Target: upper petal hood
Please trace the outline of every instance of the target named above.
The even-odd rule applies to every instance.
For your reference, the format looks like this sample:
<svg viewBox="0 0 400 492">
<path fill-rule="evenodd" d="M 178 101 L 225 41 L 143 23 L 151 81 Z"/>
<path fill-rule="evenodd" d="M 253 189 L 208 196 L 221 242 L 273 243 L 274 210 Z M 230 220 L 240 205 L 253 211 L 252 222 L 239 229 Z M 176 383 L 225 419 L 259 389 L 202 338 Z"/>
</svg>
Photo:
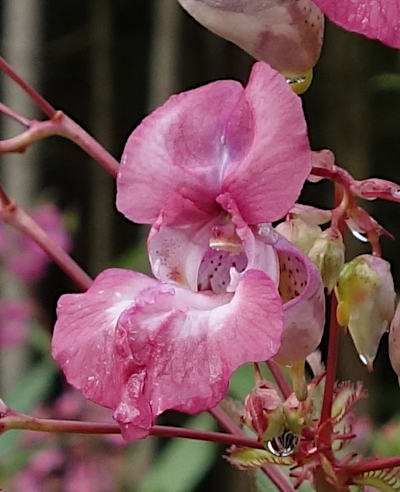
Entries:
<svg viewBox="0 0 400 492">
<path fill-rule="evenodd" d="M 162 106 L 145 119 L 129 138 L 124 151 L 117 180 L 117 208 L 131 220 L 141 223 L 154 223 L 162 210 L 169 215 L 171 223 L 188 223 L 205 215 L 213 216 L 219 210 L 215 200 L 219 194 L 229 192 L 237 204 L 244 220 L 249 224 L 273 221 L 283 216 L 294 203 L 311 168 L 311 156 L 307 135 L 307 131 L 300 100 L 288 86 L 284 78 L 262 62 L 254 65 L 246 90 L 235 81 L 219 81 L 172 97 Z"/>
<path fill-rule="evenodd" d="M 400 3 L 396 0 L 359 0 L 355 1 L 347 0 L 313 0 L 330 20 L 347 30 L 359 33 L 373 39 L 377 39 L 390 46 L 400 48 Z"/>
<path fill-rule="evenodd" d="M 61 366 L 69 382 L 91 400 L 114 409 L 114 417 L 121 425 L 124 436 L 129 439 L 146 437 L 156 416 L 168 409 L 175 409 L 190 413 L 200 412 L 216 405 L 225 395 L 231 374 L 237 367 L 246 362 L 266 360 L 273 356 L 279 348 L 282 329 L 282 305 L 275 285 L 264 273 L 254 270 L 245 273 L 234 294 L 195 293 L 171 284 L 161 283 L 134 272 L 112 269 L 100 274 L 86 293 L 63 295 L 58 306 L 58 316 L 53 339 L 53 356 Z"/>
<path fill-rule="evenodd" d="M 235 43 L 257 59 L 268 62 L 272 67 L 288 75 L 300 75 L 313 67 L 319 58 L 323 37 L 324 20 L 321 11 L 309 0 L 302 0 L 294 2 L 290 0 L 179 0 L 179 2 L 196 20 L 215 33 Z"/>
</svg>

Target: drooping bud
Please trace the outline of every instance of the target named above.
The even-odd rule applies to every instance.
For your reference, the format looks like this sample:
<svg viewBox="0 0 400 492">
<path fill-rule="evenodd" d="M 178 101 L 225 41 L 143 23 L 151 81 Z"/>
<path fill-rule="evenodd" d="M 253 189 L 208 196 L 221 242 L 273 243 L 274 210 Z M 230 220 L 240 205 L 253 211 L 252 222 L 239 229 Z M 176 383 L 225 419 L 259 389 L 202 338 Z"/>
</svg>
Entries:
<svg viewBox="0 0 400 492">
<path fill-rule="evenodd" d="M 310 250 L 316 240 L 322 234 L 321 228 L 317 225 L 310 224 L 300 218 L 294 218 L 285 221 L 277 225 L 276 230 L 283 236 L 307 254 Z"/>
<path fill-rule="evenodd" d="M 302 84 L 307 88 L 311 80 L 310 70 L 316 63 L 319 57 L 323 39 L 324 18 L 318 7 L 311 0 L 301 0 L 294 2 L 290 0 L 178 0 L 182 7 L 200 23 L 213 32 L 236 44 L 258 60 L 266 61 L 275 69 L 284 74 L 289 80 L 295 78 L 301 79 L 294 86 Z"/>
<path fill-rule="evenodd" d="M 400 304 L 398 304 L 396 310 L 395 315 L 393 319 L 390 327 L 389 340 L 389 355 L 392 367 L 398 376 L 399 384 L 400 386 Z"/>
<path fill-rule="evenodd" d="M 272 436 L 279 435 L 283 432 L 282 400 L 274 386 L 266 380 L 261 380 L 257 385 L 249 394 L 245 400 L 245 408 L 244 421 L 254 429 L 260 439 L 262 439 L 265 432 L 269 429 L 269 432 Z"/>
<path fill-rule="evenodd" d="M 348 326 L 352 338 L 361 360 L 371 371 L 382 334 L 387 331 L 394 314 L 395 291 L 390 270 L 390 264 L 382 258 L 366 254 L 357 257 L 345 265 L 341 272 L 336 290 L 336 295 L 338 300 L 337 315 L 338 322 L 343 326 Z"/>
<path fill-rule="evenodd" d="M 326 287 L 329 293 L 332 291 L 336 284 L 340 273 L 344 264 L 344 260 L 345 248 L 341 234 L 336 229 L 329 228 L 321 234 L 319 238 L 314 243 L 308 254 L 310 258 L 317 266 L 320 272 L 324 286 Z"/>
</svg>

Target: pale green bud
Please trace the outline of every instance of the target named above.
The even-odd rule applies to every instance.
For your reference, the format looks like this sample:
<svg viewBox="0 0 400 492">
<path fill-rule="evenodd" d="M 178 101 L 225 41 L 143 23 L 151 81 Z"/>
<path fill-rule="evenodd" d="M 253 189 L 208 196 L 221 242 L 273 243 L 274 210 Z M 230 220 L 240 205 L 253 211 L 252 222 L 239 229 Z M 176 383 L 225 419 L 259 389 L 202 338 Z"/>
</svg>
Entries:
<svg viewBox="0 0 400 492">
<path fill-rule="evenodd" d="M 276 229 L 280 234 L 307 254 L 316 240 L 321 234 L 321 228 L 317 225 L 310 224 L 300 218 L 296 218 L 290 219 L 279 224 Z"/>
<path fill-rule="evenodd" d="M 366 254 L 355 258 L 344 266 L 339 278 L 336 294 L 338 300 L 337 315 L 338 322 L 343 326 L 347 326 L 361 360 L 371 371 L 382 334 L 387 331 L 394 315 L 395 292 L 389 263 L 381 258 Z"/>
<path fill-rule="evenodd" d="M 344 264 L 345 249 L 341 235 L 332 229 L 328 229 L 318 237 L 309 252 L 308 255 L 318 268 L 320 272 L 324 286 L 326 287 L 329 293 L 332 291 L 336 284 Z"/>
</svg>

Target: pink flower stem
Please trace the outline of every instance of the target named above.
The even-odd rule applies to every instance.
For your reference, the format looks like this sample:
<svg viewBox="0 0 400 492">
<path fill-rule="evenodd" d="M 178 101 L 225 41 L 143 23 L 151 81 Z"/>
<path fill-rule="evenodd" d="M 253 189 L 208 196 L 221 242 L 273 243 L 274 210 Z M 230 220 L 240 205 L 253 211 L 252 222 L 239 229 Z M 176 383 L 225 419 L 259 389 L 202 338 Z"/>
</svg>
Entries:
<svg viewBox="0 0 400 492">
<path fill-rule="evenodd" d="M 0 102 L 0 112 L 4 113 L 5 115 L 19 123 L 27 128 L 29 128 L 30 124 L 30 120 L 20 115 L 14 111 L 6 105 Z"/>
<path fill-rule="evenodd" d="M 14 430 L 18 429 L 54 433 L 104 434 L 121 434 L 120 426 L 113 424 L 67 420 L 45 419 L 40 419 L 10 411 L 10 415 L 0 418 L 0 434 L 8 430 Z M 150 431 L 150 435 L 161 437 L 175 437 L 193 439 L 232 445 L 243 446 L 258 449 L 264 449 L 261 443 L 254 439 L 245 437 L 222 433 L 185 428 L 154 425 Z"/>
<path fill-rule="evenodd" d="M 10 200 L 0 183 L 0 220 L 12 226 L 17 229 L 37 243 L 60 268 L 83 290 L 87 290 L 92 283 L 92 279 L 86 273 L 64 250 L 57 245 L 35 221 L 21 208 L 15 203 Z"/>
<path fill-rule="evenodd" d="M 19 76 L 11 66 L 0 56 L 0 69 L 16 83 L 25 92 L 29 95 L 29 96 L 47 116 L 51 119 L 54 115 L 56 111 L 41 95 Z"/>
<path fill-rule="evenodd" d="M 395 456 L 395 457 L 375 459 L 364 461 L 357 463 L 349 465 L 344 466 L 339 468 L 344 469 L 352 475 L 360 474 L 372 471 L 386 469 L 391 469 L 396 467 L 400 467 L 400 456 Z"/>
<path fill-rule="evenodd" d="M 284 473 L 280 470 L 280 468 L 274 465 L 269 465 L 261 468 L 262 470 L 275 485 L 277 488 L 283 492 L 295 492 L 295 489 L 289 480 Z M 231 434 L 238 436 L 244 436 L 243 432 L 240 428 L 220 407 L 216 407 L 208 411 L 225 430 Z"/>
<path fill-rule="evenodd" d="M 284 398 L 287 399 L 293 392 L 293 391 L 285 377 L 280 367 L 276 362 L 272 360 L 268 360 L 266 363 L 278 386 Z"/>
<path fill-rule="evenodd" d="M 337 359 L 339 342 L 339 331 L 336 313 L 337 309 L 337 300 L 334 291 L 330 296 L 330 308 L 329 333 L 328 345 L 327 366 L 325 384 L 322 407 L 320 419 L 320 426 L 321 430 L 318 439 L 319 448 L 326 450 L 328 454 L 332 454 L 331 446 L 332 438 L 332 426 L 330 422 L 333 399 L 333 393 L 336 376 Z M 344 190 L 339 184 L 335 183 L 335 205 L 337 206 L 342 201 Z M 343 237 L 344 231 L 344 222 L 342 215 L 335 225 Z"/>
<path fill-rule="evenodd" d="M 29 146 L 38 141 L 49 136 L 57 135 L 69 139 L 77 145 L 104 168 L 109 173 L 114 177 L 117 175 L 119 165 L 117 160 L 100 145 L 97 141 L 75 122 L 61 111 L 55 111 L 51 119 L 44 121 L 39 121 L 33 120 L 29 122 L 29 128 L 24 132 L 14 137 L 0 141 L 0 153 L 24 152 Z"/>
</svg>

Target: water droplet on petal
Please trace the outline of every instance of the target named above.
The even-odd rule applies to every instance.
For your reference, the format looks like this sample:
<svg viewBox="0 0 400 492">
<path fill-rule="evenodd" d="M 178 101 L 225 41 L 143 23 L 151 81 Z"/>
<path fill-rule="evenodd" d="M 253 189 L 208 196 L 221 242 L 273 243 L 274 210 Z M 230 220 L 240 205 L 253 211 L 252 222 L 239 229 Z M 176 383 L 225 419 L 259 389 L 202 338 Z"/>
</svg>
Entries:
<svg viewBox="0 0 400 492">
<path fill-rule="evenodd" d="M 400 199 L 400 188 L 391 188 L 390 192 L 393 197 L 399 199 Z"/>
</svg>

